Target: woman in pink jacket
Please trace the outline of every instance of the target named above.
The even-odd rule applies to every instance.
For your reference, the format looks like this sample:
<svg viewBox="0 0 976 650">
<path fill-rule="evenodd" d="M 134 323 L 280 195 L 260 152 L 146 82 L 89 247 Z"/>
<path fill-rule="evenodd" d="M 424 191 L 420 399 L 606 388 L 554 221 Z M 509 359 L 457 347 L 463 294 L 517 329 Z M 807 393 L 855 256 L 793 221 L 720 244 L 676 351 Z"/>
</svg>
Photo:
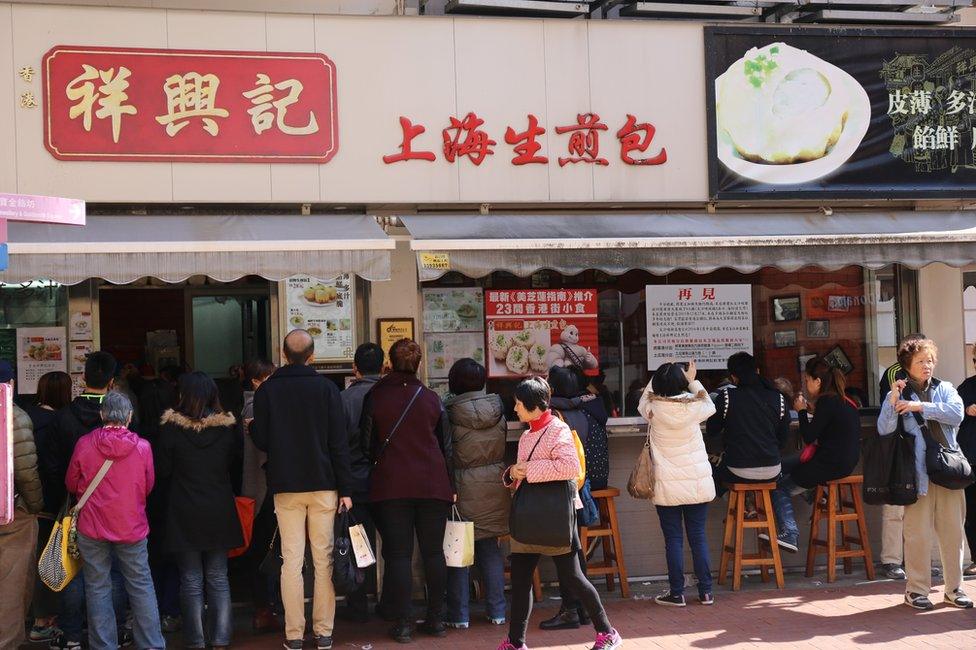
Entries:
<svg viewBox="0 0 976 650">
<path fill-rule="evenodd" d="M 533 483 L 575 480 L 580 472 L 580 464 L 571 430 L 563 421 L 555 417 L 549 409 L 551 389 L 543 378 L 530 378 L 520 383 L 515 390 L 515 411 L 520 421 L 527 423 L 530 427 L 519 439 L 517 463 L 506 470 L 502 480 L 508 487 L 515 487 L 523 480 Z M 582 572 L 578 557 L 580 543 L 575 524 L 572 542 L 568 547 L 541 547 L 522 544 L 513 538 L 511 544 L 511 616 L 509 636 L 497 650 L 526 650 L 525 637 L 532 604 L 531 579 L 541 555 L 551 556 L 556 567 L 560 584 L 577 597 L 592 620 L 597 633 L 592 650 L 614 650 L 623 644 L 620 635 L 611 626 L 597 591 Z"/>
<path fill-rule="evenodd" d="M 146 547 L 149 528 L 146 513 L 146 499 L 154 484 L 153 458 L 149 443 L 127 428 L 132 417 L 132 404 L 124 394 L 109 391 L 101 405 L 102 426 L 81 438 L 75 446 L 66 475 L 66 488 L 78 499 L 85 493 L 107 460 L 113 461 L 99 484 L 95 487 L 78 515 L 78 547 L 83 558 L 89 635 L 89 649 L 94 650 L 116 650 L 118 646 L 115 611 L 113 607 L 111 571 L 113 554 L 118 560 L 132 608 L 135 642 L 139 649 L 165 649 Z"/>
</svg>

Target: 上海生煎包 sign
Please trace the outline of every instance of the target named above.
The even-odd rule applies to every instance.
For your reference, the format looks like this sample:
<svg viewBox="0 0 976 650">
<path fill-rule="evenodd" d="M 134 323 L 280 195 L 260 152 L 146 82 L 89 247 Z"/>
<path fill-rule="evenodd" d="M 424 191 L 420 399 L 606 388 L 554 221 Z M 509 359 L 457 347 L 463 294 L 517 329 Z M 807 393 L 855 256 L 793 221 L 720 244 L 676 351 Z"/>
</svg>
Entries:
<svg viewBox="0 0 976 650">
<path fill-rule="evenodd" d="M 172 161 L 199 162 L 328 162 L 338 150 L 338 132 L 335 64 L 324 54 L 179 50 L 57 46 L 48 51 L 42 61 L 45 147 L 60 160 Z"/>
</svg>

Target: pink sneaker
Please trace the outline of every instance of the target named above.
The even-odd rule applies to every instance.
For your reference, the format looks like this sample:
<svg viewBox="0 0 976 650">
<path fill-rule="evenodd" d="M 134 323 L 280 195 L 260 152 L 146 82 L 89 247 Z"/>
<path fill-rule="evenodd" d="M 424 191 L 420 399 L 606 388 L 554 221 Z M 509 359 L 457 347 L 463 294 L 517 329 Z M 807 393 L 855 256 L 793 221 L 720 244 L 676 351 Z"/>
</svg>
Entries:
<svg viewBox="0 0 976 650">
<path fill-rule="evenodd" d="M 611 629 L 611 631 L 606 633 L 598 633 L 594 644 L 590 650 L 614 650 L 622 646 L 622 639 L 618 632 L 614 629 Z"/>
<path fill-rule="evenodd" d="M 502 644 L 498 646 L 497 650 L 528 650 L 528 647 L 524 643 L 520 646 L 516 647 L 506 638 Z"/>
</svg>

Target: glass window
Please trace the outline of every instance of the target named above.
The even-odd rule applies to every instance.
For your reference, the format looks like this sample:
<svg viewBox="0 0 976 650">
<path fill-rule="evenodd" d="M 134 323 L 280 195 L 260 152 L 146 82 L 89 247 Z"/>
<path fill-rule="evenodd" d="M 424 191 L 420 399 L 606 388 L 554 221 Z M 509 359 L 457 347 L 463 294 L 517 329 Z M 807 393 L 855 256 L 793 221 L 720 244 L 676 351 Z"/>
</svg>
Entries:
<svg viewBox="0 0 976 650">
<path fill-rule="evenodd" d="M 67 310 L 67 291 L 65 286 L 51 281 L 36 281 L 22 284 L 0 284 L 0 328 L 35 327 L 49 327 L 65 325 Z"/>
<path fill-rule="evenodd" d="M 587 271 L 576 276 L 566 276 L 544 270 L 524 279 L 501 271 L 477 281 L 453 273 L 423 286 L 480 286 L 493 289 L 590 288 L 598 289 L 599 357 L 607 401 L 611 402 L 616 416 L 637 416 L 637 402 L 648 380 L 645 290 L 648 285 L 674 284 L 747 284 L 752 286 L 754 352 L 763 374 L 772 379 L 783 378 L 799 391 L 802 364 L 813 355 L 827 355 L 847 373 L 849 395 L 862 406 L 878 405 L 878 381 L 885 368 L 894 362 L 898 338 L 903 326 L 900 305 L 912 292 L 900 294 L 899 275 L 893 265 L 875 272 L 853 265 L 833 272 L 809 266 L 792 272 L 767 267 L 748 274 L 724 268 L 704 275 L 682 269 L 660 277 L 638 269 L 616 277 L 597 271 Z M 716 388 L 726 375 L 724 370 L 700 370 L 699 377 L 708 389 Z M 488 389 L 508 398 L 515 380 L 489 380 Z M 973 288 L 973 315 L 976 322 L 976 288 Z"/>
</svg>

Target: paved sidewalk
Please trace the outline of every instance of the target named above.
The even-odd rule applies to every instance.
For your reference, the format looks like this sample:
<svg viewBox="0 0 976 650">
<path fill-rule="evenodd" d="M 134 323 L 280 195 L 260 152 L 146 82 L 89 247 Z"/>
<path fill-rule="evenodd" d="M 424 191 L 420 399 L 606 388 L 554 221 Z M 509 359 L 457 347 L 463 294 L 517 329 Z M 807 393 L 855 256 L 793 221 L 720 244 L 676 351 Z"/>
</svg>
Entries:
<svg viewBox="0 0 976 650">
<path fill-rule="evenodd" d="M 976 649 L 976 610 L 961 610 L 939 603 L 933 612 L 917 612 L 901 604 L 905 582 L 881 581 L 863 584 L 850 579 L 826 587 L 798 576 L 789 576 L 800 585 L 783 591 L 769 590 L 755 582 L 736 594 L 718 587 L 715 606 L 705 607 L 692 600 L 686 608 L 664 608 L 649 601 L 652 585 L 634 586 L 645 591 L 625 602 L 613 594 L 604 598 L 611 621 L 625 638 L 624 649 L 721 648 L 811 648 L 829 650 L 857 646 L 873 646 L 885 650 L 907 648 Z M 527 643 L 534 650 L 582 650 L 593 645 L 593 628 L 587 628 L 547 633 L 537 629 L 538 622 L 554 613 L 556 604 L 551 598 L 534 610 Z M 467 630 L 450 632 L 443 640 L 418 636 L 412 647 L 448 649 L 495 649 L 507 630 L 478 620 Z M 385 633 L 388 625 L 375 619 L 360 627 L 339 621 L 334 637 L 336 650 L 380 650 L 405 647 L 389 640 Z M 247 636 L 246 627 L 238 634 L 233 648 L 260 649 L 282 647 L 277 635 Z M 976 594 L 976 582 L 970 581 L 969 591 Z M 933 603 L 942 597 L 940 590 L 932 595 Z"/>
</svg>

